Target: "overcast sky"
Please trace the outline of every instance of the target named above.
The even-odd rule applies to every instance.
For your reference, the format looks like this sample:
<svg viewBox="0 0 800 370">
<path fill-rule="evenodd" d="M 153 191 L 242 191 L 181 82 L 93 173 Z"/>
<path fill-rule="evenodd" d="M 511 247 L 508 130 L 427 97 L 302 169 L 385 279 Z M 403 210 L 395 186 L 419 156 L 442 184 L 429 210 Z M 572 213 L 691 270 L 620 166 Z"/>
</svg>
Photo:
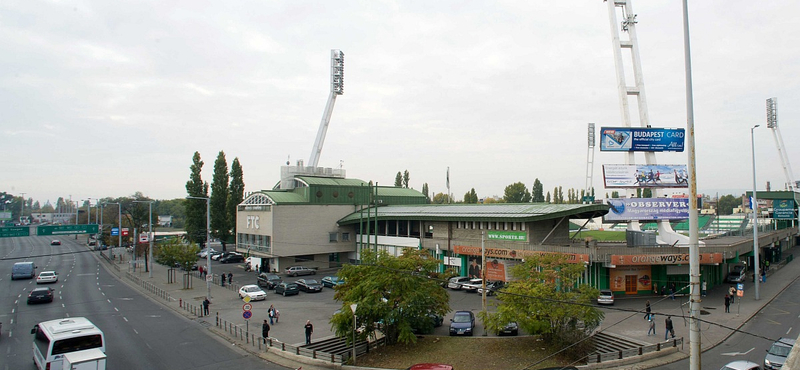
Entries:
<svg viewBox="0 0 800 370">
<path fill-rule="evenodd" d="M 411 187 L 420 190 L 425 182 L 433 193 L 446 192 L 446 170 L 450 168 L 451 191 L 457 200 L 474 187 L 479 197 L 502 196 L 505 186 L 520 181 L 530 188 L 537 177 L 547 190 L 585 187 L 587 168 L 587 123 L 620 127 L 621 118 L 607 5 L 602 0 L 568 1 L 170 1 L 0 1 L 0 129 L 3 157 L 0 163 L 0 190 L 54 204 L 58 197 L 77 199 L 126 196 L 138 191 L 158 200 L 185 197 L 193 152 L 198 151 L 205 162 L 202 179 L 211 182 L 216 155 L 224 150 L 229 165 L 237 156 L 242 164 L 247 192 L 271 188 L 279 179 L 281 164 L 309 158 L 329 93 L 330 49 L 345 52 L 345 94 L 337 98 L 319 165 L 345 168 L 349 177 L 391 186 L 398 171 L 409 170 Z M 698 192 L 737 195 L 753 187 L 750 127 L 761 124 L 755 132 L 758 189 L 783 187 L 785 176 L 771 130 L 766 128 L 765 99 L 777 96 L 779 125 L 789 158 L 799 172 L 800 60 L 800 3 L 792 0 L 761 1 L 692 1 L 689 8 L 693 72 Z M 651 126 L 687 128 L 681 0 L 633 0 Z M 599 197 L 610 191 L 603 188 L 601 164 L 625 164 L 624 154 L 599 151 L 595 149 L 593 182 Z M 656 155 L 659 164 L 688 164 L 687 152 Z"/>
</svg>

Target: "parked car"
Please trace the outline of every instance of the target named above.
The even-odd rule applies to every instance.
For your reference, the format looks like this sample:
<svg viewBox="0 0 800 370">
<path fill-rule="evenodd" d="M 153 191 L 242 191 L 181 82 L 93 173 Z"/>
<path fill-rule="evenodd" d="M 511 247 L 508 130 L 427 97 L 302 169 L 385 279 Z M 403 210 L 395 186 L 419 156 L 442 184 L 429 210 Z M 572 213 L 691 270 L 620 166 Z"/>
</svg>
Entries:
<svg viewBox="0 0 800 370">
<path fill-rule="evenodd" d="M 463 284 L 468 282 L 471 279 L 468 277 L 454 277 L 449 280 L 447 287 L 453 290 L 459 290 L 461 289 Z"/>
<path fill-rule="evenodd" d="M 336 276 L 326 276 L 321 279 L 321 282 L 324 287 L 335 288 L 335 286 L 339 285 L 344 284 L 344 280 Z"/>
<path fill-rule="evenodd" d="M 61 241 L 57 239 L 55 239 L 51 241 L 50 245 L 61 245 Z"/>
<path fill-rule="evenodd" d="M 746 277 L 746 271 L 745 266 L 741 265 L 735 265 L 731 271 L 727 274 L 726 281 L 730 283 L 741 283 L 745 281 Z"/>
<path fill-rule="evenodd" d="M 415 364 L 405 370 L 454 370 L 453 366 L 445 364 L 425 363 L 421 363 L 423 364 Z"/>
<path fill-rule="evenodd" d="M 257 279 L 257 285 L 264 287 L 268 289 L 274 289 L 276 285 L 282 282 L 282 278 L 276 274 L 260 273 Z"/>
<path fill-rule="evenodd" d="M 200 258 L 207 258 L 207 254 L 210 253 L 216 252 L 216 250 L 212 248 L 205 248 L 203 249 L 197 253 L 197 256 Z"/>
<path fill-rule="evenodd" d="M 27 300 L 27 304 L 39 303 L 44 302 L 53 302 L 54 296 L 54 290 L 49 287 L 37 287 L 30 291 Z"/>
<path fill-rule="evenodd" d="M 489 296 L 496 294 L 499 290 L 503 289 L 506 285 L 504 281 L 492 281 L 486 283 L 486 291 L 487 289 L 486 295 Z M 481 286 L 477 291 L 478 294 L 483 294 L 483 290 Z"/>
<path fill-rule="evenodd" d="M 287 276 L 313 275 L 317 274 L 316 273 L 316 270 L 303 266 L 293 266 L 286 269 L 285 272 Z"/>
<path fill-rule="evenodd" d="M 226 256 L 219 258 L 219 262 L 223 264 L 228 263 L 244 262 L 244 256 L 238 253 L 233 253 Z"/>
<path fill-rule="evenodd" d="M 519 327 L 517 322 L 509 322 L 501 328 L 498 331 L 497 335 L 499 336 L 504 335 L 508 335 L 517 336 Z"/>
<path fill-rule="evenodd" d="M 210 259 L 213 260 L 219 260 L 219 258 L 227 253 L 231 253 L 230 252 L 214 251 L 213 251 L 209 253 L 210 255 Z"/>
<path fill-rule="evenodd" d="M 58 281 L 58 276 L 56 272 L 54 271 L 44 271 L 39 274 L 39 275 L 36 280 L 37 284 L 52 283 L 54 283 Z"/>
<path fill-rule="evenodd" d="M 597 298 L 597 302 L 598 304 L 609 305 L 613 305 L 614 303 L 614 293 L 609 289 L 601 289 Z"/>
<path fill-rule="evenodd" d="M 470 279 L 467 283 L 462 284 L 461 289 L 467 292 L 477 292 L 478 289 L 482 287 L 483 283 L 483 279 L 479 278 L 472 278 L 474 279 Z"/>
<path fill-rule="evenodd" d="M 764 361 L 764 370 L 774 370 L 781 369 L 785 362 L 794 345 L 796 340 L 791 338 L 779 338 L 767 351 Z"/>
<path fill-rule="evenodd" d="M 299 279 L 295 281 L 295 283 L 301 291 L 309 293 L 316 292 L 321 292 L 323 287 L 320 283 L 313 279 Z"/>
<path fill-rule="evenodd" d="M 256 285 L 244 285 L 239 290 L 239 297 L 244 298 L 245 296 L 249 296 L 251 300 L 266 300 L 266 294 L 261 288 Z"/>
<path fill-rule="evenodd" d="M 472 336 L 474 331 L 475 323 L 475 318 L 474 314 L 470 311 L 456 311 L 453 318 L 451 320 L 449 331 L 450 336 L 457 335 L 467 335 Z"/>
<path fill-rule="evenodd" d="M 433 312 L 429 312 L 419 319 L 411 322 L 412 332 L 416 334 L 432 334 L 434 329 L 438 327 L 442 326 L 444 317 Z"/>
<path fill-rule="evenodd" d="M 723 366 L 720 370 L 761 370 L 758 364 L 748 361 L 740 360 L 738 361 L 734 361 L 727 364 Z"/>
<path fill-rule="evenodd" d="M 280 282 L 275 288 L 275 294 L 281 294 L 284 296 L 291 295 L 295 295 L 299 294 L 299 289 L 296 283 Z"/>
</svg>

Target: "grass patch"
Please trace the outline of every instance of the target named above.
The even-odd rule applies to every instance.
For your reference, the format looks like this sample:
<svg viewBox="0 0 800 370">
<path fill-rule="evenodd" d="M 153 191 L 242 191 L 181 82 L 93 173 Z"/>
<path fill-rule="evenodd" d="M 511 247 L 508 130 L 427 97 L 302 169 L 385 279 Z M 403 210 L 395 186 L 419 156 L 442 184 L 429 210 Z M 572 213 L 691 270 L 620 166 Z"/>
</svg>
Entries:
<svg viewBox="0 0 800 370">
<path fill-rule="evenodd" d="M 397 345 L 375 349 L 357 359 L 358 366 L 394 369 L 405 369 L 413 364 L 430 362 L 435 363 L 444 363 L 452 365 L 458 370 L 513 369 L 522 369 L 538 361 L 552 352 L 546 348 L 546 344 L 536 336 L 508 337 L 480 337 L 419 336 L 417 343 L 412 345 Z M 565 365 L 561 358 L 556 357 L 539 364 L 535 368 L 552 367 Z"/>
<path fill-rule="evenodd" d="M 600 241 L 626 241 L 626 231 L 609 231 L 585 230 L 580 232 L 579 238 L 584 239 L 590 237 L 595 240 Z M 578 232 L 571 232 L 569 237 L 573 237 Z"/>
</svg>

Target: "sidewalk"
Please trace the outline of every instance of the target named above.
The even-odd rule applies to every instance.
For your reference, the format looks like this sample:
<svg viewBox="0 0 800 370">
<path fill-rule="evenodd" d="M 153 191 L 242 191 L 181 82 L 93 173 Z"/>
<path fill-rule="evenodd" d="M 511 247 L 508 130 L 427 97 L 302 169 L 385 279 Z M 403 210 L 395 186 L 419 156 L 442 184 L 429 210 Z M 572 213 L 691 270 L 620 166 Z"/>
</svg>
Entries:
<svg viewBox="0 0 800 370">
<path fill-rule="evenodd" d="M 730 328 L 739 329 L 786 288 L 800 278 L 800 264 L 796 261 L 785 263 L 788 256 L 793 255 L 792 260 L 800 256 L 800 247 L 796 247 L 784 252 L 784 260 L 780 263 L 772 265 L 767 273 L 767 282 L 759 284 L 759 301 L 755 300 L 755 288 L 750 275 L 744 285 L 744 297 L 736 297 L 735 303 L 730 305 L 730 313 L 725 313 L 724 298 L 728 288 L 733 284 L 726 283 L 709 290 L 701 302 L 700 320 L 708 321 L 700 324 L 701 349 L 705 351 L 718 345 L 734 333 Z M 644 363 L 637 363 L 637 368 L 649 368 L 680 360 L 689 356 L 689 317 L 688 296 L 676 296 L 674 300 L 668 297 L 652 296 L 617 299 L 618 307 L 641 310 L 641 313 L 635 313 L 606 310 L 606 315 L 600 330 L 652 344 L 664 342 L 665 326 L 665 316 L 672 315 L 676 337 L 684 337 L 685 345 L 675 354 L 649 360 Z M 652 311 L 656 316 L 656 336 L 647 336 L 649 322 L 644 319 L 645 304 L 649 299 Z"/>
</svg>

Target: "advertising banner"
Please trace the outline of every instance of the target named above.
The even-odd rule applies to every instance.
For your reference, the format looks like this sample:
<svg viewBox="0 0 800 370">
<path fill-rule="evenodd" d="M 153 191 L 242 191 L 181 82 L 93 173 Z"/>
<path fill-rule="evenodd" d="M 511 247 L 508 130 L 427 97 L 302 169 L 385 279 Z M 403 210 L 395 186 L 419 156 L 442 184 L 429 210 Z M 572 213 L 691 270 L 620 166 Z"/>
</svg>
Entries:
<svg viewBox="0 0 800 370">
<path fill-rule="evenodd" d="M 605 186 L 607 188 L 688 188 L 688 174 L 686 165 L 636 165 L 612 164 L 610 165 L 603 165 L 603 171 Z"/>
<path fill-rule="evenodd" d="M 485 248 L 485 253 L 487 260 L 492 258 L 513 259 L 521 259 L 528 256 L 554 254 L 565 255 L 568 263 L 581 263 L 589 261 L 589 254 L 567 253 L 562 253 L 541 251 L 521 250 L 498 248 Z M 453 251 L 458 254 L 473 256 L 482 256 L 481 247 L 465 246 L 455 245 Z"/>
<path fill-rule="evenodd" d="M 608 203 L 610 207 L 609 211 L 604 217 L 606 221 L 650 220 L 664 220 L 689 219 L 689 199 L 685 198 L 621 198 L 619 199 L 609 199 Z"/>
<path fill-rule="evenodd" d="M 795 218 L 794 205 L 794 200 L 773 200 L 773 219 L 791 219 Z"/>
<path fill-rule="evenodd" d="M 611 286 L 611 290 L 617 292 L 624 292 L 634 294 L 642 290 L 652 290 L 651 271 L 650 266 L 618 266 L 617 268 L 609 269 Z"/>
<path fill-rule="evenodd" d="M 611 264 L 619 266 L 632 265 L 676 265 L 689 263 L 689 253 L 678 253 L 674 254 L 650 254 L 628 255 L 611 255 Z M 700 264 L 718 264 L 724 262 L 723 253 L 700 253 Z"/>
<path fill-rule="evenodd" d="M 600 151 L 647 151 L 654 152 L 667 151 L 684 152 L 684 145 L 685 129 L 655 128 L 627 128 L 613 127 L 607 128 L 605 127 L 600 130 L 601 136 Z"/>
<path fill-rule="evenodd" d="M 487 234 L 489 240 L 497 240 L 518 241 L 527 241 L 527 232 L 505 231 L 488 231 Z"/>
</svg>

